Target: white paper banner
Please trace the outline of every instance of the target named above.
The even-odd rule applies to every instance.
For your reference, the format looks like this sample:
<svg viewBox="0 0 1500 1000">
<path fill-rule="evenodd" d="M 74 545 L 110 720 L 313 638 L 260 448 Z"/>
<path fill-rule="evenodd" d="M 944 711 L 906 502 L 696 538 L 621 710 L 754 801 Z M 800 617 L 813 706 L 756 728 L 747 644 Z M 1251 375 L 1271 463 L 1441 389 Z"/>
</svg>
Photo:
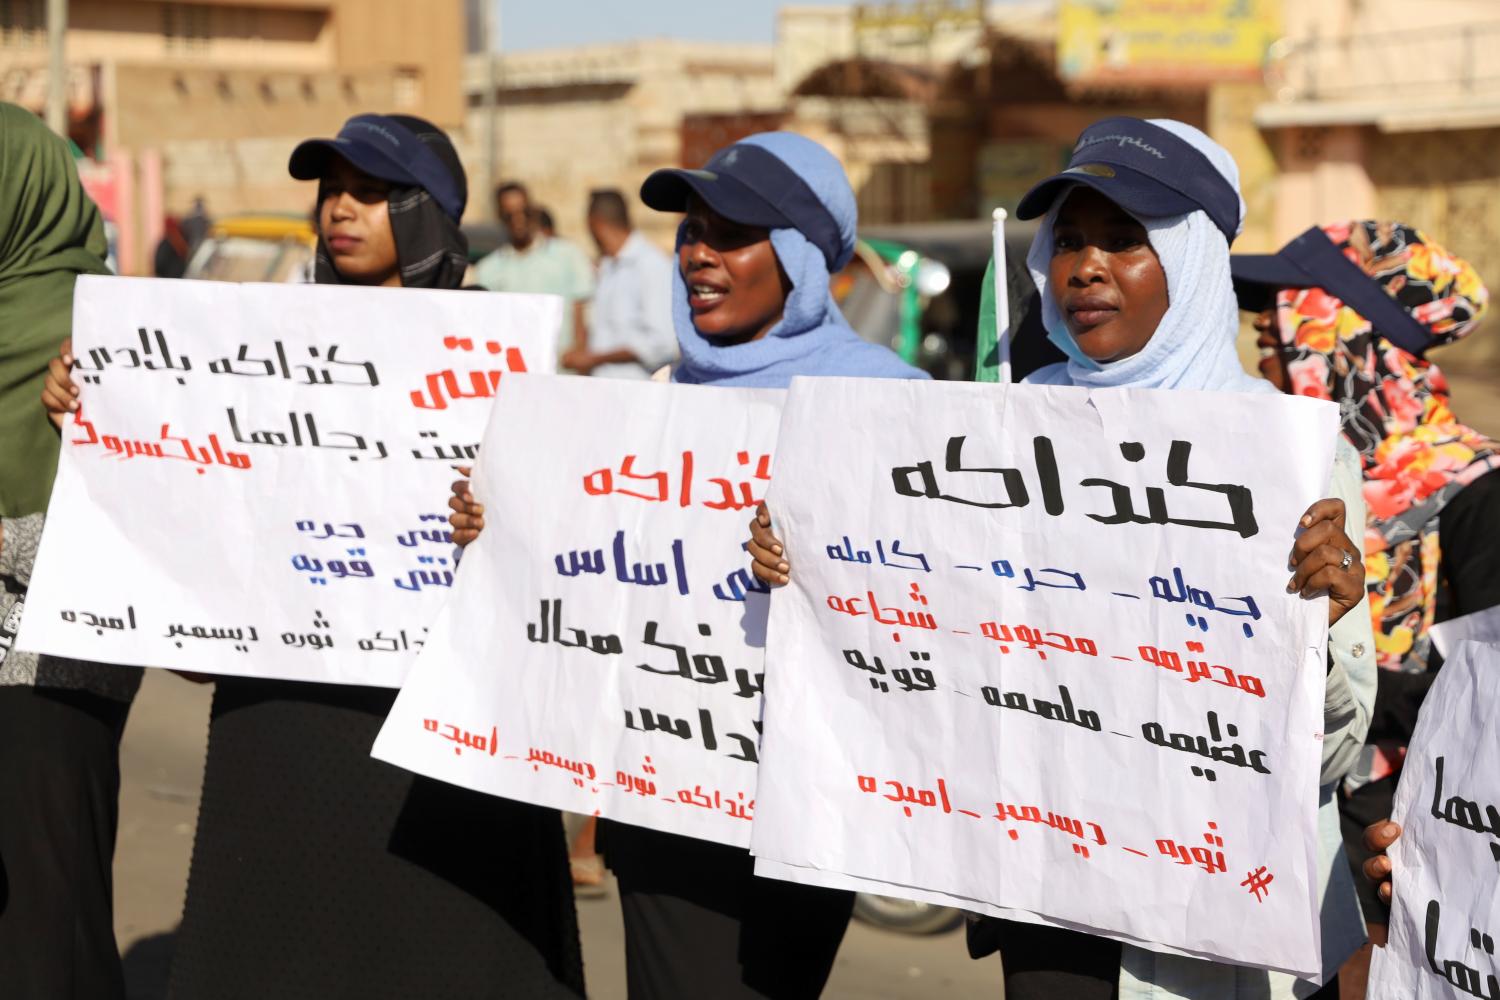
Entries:
<svg viewBox="0 0 1500 1000">
<path fill-rule="evenodd" d="M 1441 655 L 1447 657 L 1454 646 L 1463 640 L 1473 640 L 1481 643 L 1500 644 L 1500 605 L 1435 624 L 1430 629 L 1434 644 Z"/>
<path fill-rule="evenodd" d="M 1463 641 L 1454 645 L 1423 704 L 1398 785 L 1392 817 L 1404 831 L 1390 851 L 1394 893 L 1387 946 L 1373 949 L 1370 1000 L 1415 1000 L 1469 996 L 1500 1000 L 1500 967 L 1495 944 L 1500 935 L 1500 645 Z"/>
<path fill-rule="evenodd" d="M 752 850 L 761 859 L 886 883 L 888 894 L 918 896 L 902 887 L 966 898 L 1200 956 L 1312 976 L 1320 972 L 1315 833 L 1325 667 L 1326 603 L 1287 595 L 1287 560 L 1301 513 L 1327 490 L 1337 427 L 1333 406 L 1289 397 L 796 379 L 784 410 L 771 507 L 794 568 L 792 586 L 772 598 L 765 725 Z"/>
<path fill-rule="evenodd" d="M 88 660 L 237 675 L 397 686 L 451 585 L 456 561 L 445 518 L 454 465 L 471 461 L 496 391 L 526 369 L 551 371 L 561 306 L 558 298 L 461 292 L 84 277 L 75 292 L 73 348 L 83 410 L 65 425 L 59 469 L 17 647 Z"/>
<path fill-rule="evenodd" d="M 414 771 L 486 792 L 730 844 L 748 845 L 754 801 L 766 604 L 764 587 L 753 582 L 743 548 L 752 515 L 767 483 L 783 391 L 741 390 L 561 377 L 533 377 L 510 384 L 496 403 L 474 482 L 476 499 L 485 505 L 485 530 L 465 554 L 462 572 L 375 745 L 374 756 Z"/>
</svg>

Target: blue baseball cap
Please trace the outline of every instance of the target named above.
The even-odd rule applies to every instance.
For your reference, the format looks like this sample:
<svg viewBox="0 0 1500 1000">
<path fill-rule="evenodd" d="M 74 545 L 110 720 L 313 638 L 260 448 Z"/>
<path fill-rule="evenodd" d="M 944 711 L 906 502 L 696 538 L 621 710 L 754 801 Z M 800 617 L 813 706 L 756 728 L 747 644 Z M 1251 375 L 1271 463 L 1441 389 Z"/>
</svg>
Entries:
<svg viewBox="0 0 1500 1000">
<path fill-rule="evenodd" d="M 329 155 L 338 155 L 366 174 L 388 182 L 423 188 L 454 221 L 460 220 L 467 202 L 467 184 L 465 172 L 449 137 L 441 129 L 420 118 L 403 115 L 360 114 L 348 120 L 334 139 L 308 139 L 293 149 L 288 168 L 292 178 L 315 181 L 323 176 Z"/>
<path fill-rule="evenodd" d="M 719 151 L 700 169 L 676 168 L 659 169 L 647 177 L 639 193 L 644 204 L 657 211 L 686 212 L 691 194 L 696 194 L 715 212 L 736 223 L 770 229 L 785 228 L 798 229 L 823 255 L 831 272 L 848 260 L 846 241 L 835 215 L 798 171 L 762 145 L 741 141 Z M 824 152 L 841 174 L 836 160 Z M 795 137 L 807 144 L 811 140 Z"/>
<path fill-rule="evenodd" d="M 1371 323 L 1384 338 L 1419 359 L 1433 343 L 1432 332 L 1358 264 L 1348 258 L 1322 228 L 1313 225 L 1273 255 L 1231 255 L 1231 273 L 1237 300 L 1242 309 L 1259 312 L 1276 305 L 1276 293 L 1282 289 L 1320 288 L 1347 305 Z"/>
<path fill-rule="evenodd" d="M 1082 132 L 1065 169 L 1033 186 L 1018 204 L 1016 214 L 1021 220 L 1044 216 L 1063 189 L 1079 184 L 1093 188 L 1134 216 L 1155 218 L 1177 216 L 1201 209 L 1231 244 L 1239 230 L 1242 202 L 1235 186 L 1204 152 L 1178 133 L 1143 119 L 1120 116 L 1101 120 Z"/>
</svg>

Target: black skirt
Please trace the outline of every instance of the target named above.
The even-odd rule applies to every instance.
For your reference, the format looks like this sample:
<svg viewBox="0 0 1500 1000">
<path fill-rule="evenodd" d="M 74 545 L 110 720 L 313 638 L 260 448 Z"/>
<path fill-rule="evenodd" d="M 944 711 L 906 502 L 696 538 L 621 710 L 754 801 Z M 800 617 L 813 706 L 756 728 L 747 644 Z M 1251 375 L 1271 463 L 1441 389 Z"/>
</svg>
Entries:
<svg viewBox="0 0 1500 1000">
<path fill-rule="evenodd" d="M 618 879 L 625 933 L 628 989 L 630 1000 L 685 1000 L 689 998 L 809 1000 L 820 995 L 831 971 L 852 912 L 854 894 L 754 876 L 752 855 L 743 849 L 616 823 L 601 823 L 599 837 L 607 863 Z"/>
<path fill-rule="evenodd" d="M 413 775 L 368 755 L 395 697 L 392 691 L 322 684 L 220 679 L 214 699 L 203 792 L 184 914 L 173 964 L 170 996 L 178 1000 L 397 998 L 459 994 L 471 998 L 582 996 L 582 960 L 563 832 L 558 812 L 489 796 Z"/>
<path fill-rule="evenodd" d="M 108 1000 L 125 997 L 122 969 L 113 929 L 112 866 L 118 815 L 118 750 L 130 703 L 79 691 L 0 685 L 0 995 L 9 1000 Z"/>
</svg>

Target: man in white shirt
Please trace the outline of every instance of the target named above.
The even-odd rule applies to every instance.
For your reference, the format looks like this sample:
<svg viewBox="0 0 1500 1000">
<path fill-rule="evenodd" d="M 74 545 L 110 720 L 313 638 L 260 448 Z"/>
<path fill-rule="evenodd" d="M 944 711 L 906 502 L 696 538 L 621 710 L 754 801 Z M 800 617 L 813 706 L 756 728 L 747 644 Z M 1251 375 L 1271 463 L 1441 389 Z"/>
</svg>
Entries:
<svg viewBox="0 0 1500 1000">
<path fill-rule="evenodd" d="M 556 294 L 564 298 L 565 304 L 558 345 L 561 353 L 586 343 L 583 319 L 584 304 L 593 293 L 592 267 L 583 251 L 567 240 L 544 234 L 540 229 L 536 210 L 525 187 L 514 181 L 501 184 L 496 192 L 497 213 L 507 232 L 509 242 L 478 262 L 474 270 L 475 282 L 490 291 Z"/>
<path fill-rule="evenodd" d="M 646 378 L 676 357 L 676 338 L 671 315 L 672 261 L 631 227 L 625 197 L 616 189 L 595 190 L 590 196 L 587 224 L 600 253 L 590 328 L 586 337 L 560 359 L 563 366 L 581 374 L 623 378 Z"/>
</svg>

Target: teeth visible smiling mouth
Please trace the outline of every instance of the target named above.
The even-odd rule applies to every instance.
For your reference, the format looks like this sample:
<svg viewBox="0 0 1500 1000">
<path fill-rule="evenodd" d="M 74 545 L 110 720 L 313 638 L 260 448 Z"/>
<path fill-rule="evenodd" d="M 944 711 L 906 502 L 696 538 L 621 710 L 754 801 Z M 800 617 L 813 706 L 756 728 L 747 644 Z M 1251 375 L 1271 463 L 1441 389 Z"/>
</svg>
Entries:
<svg viewBox="0 0 1500 1000">
<path fill-rule="evenodd" d="M 708 301 L 714 301 L 723 298 L 726 293 L 718 287 L 701 284 L 693 284 L 690 287 L 693 294 L 699 298 Z"/>
</svg>

